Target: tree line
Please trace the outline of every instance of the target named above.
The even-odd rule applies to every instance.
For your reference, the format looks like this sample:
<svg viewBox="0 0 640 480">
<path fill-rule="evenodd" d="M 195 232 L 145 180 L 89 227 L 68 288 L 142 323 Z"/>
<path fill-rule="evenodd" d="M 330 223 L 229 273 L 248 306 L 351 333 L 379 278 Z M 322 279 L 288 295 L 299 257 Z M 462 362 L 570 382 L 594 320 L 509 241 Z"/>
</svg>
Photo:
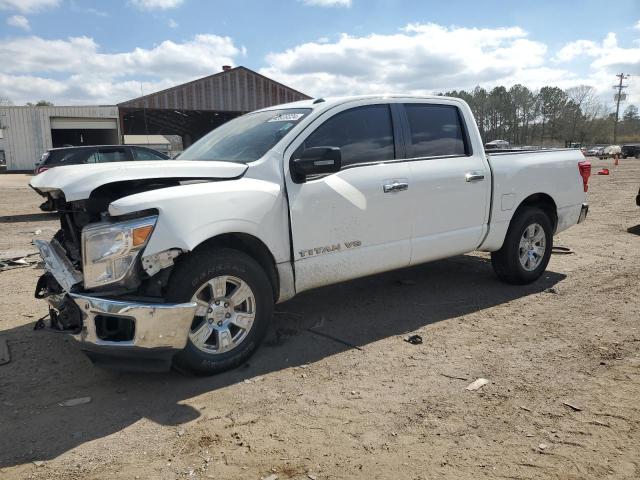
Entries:
<svg viewBox="0 0 640 480">
<path fill-rule="evenodd" d="M 587 86 L 578 86 L 564 90 L 557 87 L 546 86 L 535 92 L 525 86 L 518 84 L 508 89 L 503 86 L 498 86 L 489 91 L 478 86 L 471 91 L 457 90 L 439 93 L 443 95 L 457 97 L 466 101 L 473 112 L 481 134 L 485 142 L 499 139 L 508 141 L 513 145 L 563 146 L 568 142 L 587 144 L 607 144 L 613 142 L 613 135 L 615 115 L 602 101 L 593 87 Z M 640 117 L 636 105 L 630 105 L 625 109 L 618 127 L 617 143 L 640 141 Z"/>
</svg>

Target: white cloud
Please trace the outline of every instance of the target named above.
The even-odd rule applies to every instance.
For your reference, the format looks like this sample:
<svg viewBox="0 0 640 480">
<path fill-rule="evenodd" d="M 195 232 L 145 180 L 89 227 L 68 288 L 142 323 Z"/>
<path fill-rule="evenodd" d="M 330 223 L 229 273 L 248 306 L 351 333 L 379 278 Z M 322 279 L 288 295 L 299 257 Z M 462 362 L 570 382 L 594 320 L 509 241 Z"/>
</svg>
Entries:
<svg viewBox="0 0 640 480">
<path fill-rule="evenodd" d="M 640 66 L 640 47 L 630 48 L 623 48 L 618 45 L 617 37 L 615 33 L 609 32 L 602 42 L 598 42 L 586 40 L 578 40 L 567 44 L 556 55 L 555 60 L 568 61 L 578 57 L 585 56 L 593 58 L 591 67 L 597 70 L 605 68 L 614 67 L 618 69 L 635 70 Z"/>
<path fill-rule="evenodd" d="M 640 20 L 638 20 L 638 21 L 634 26 L 635 29 L 640 30 Z"/>
<path fill-rule="evenodd" d="M 131 0 L 132 4 L 141 9 L 148 10 L 165 10 L 179 7 L 185 0 Z"/>
<path fill-rule="evenodd" d="M 568 43 L 558 51 L 553 59 L 554 63 L 567 62 L 576 59 L 582 59 L 586 58 L 590 60 L 590 70 L 588 77 L 592 85 L 596 86 L 600 92 L 609 100 L 612 94 L 612 86 L 615 82 L 614 74 L 623 73 L 633 73 L 640 72 L 640 43 L 636 42 L 634 47 L 627 48 L 619 46 L 617 37 L 615 33 L 609 32 L 601 42 L 586 40 L 579 40 Z M 640 102 L 640 84 L 632 79 L 628 82 L 629 87 L 626 91 L 629 96 L 629 100 L 634 103 Z"/>
<path fill-rule="evenodd" d="M 179 25 L 175 20 L 171 19 L 169 19 L 168 24 L 169 27 L 173 29 L 177 28 Z"/>
<path fill-rule="evenodd" d="M 181 43 L 165 41 L 149 49 L 137 48 L 122 53 L 102 53 L 99 45 L 90 37 L 74 37 L 63 40 L 49 40 L 34 36 L 4 41 L 0 54 L 0 64 L 2 68 L 0 75 L 0 91 L 18 104 L 38 98 L 45 98 L 59 104 L 95 103 L 102 104 L 111 104 L 139 96 L 141 79 L 145 92 L 151 92 L 186 81 L 218 72 L 223 64 L 237 64 L 235 58 L 245 54 L 244 47 L 236 47 L 231 38 L 203 34 Z"/>
<path fill-rule="evenodd" d="M 60 0 L 0 0 L 0 10 L 16 10 L 23 13 L 32 13 L 52 8 L 58 7 L 60 4 Z"/>
<path fill-rule="evenodd" d="M 284 51 L 272 53 L 267 56 L 267 66 L 260 72 L 313 96 L 385 93 L 429 94 L 456 89 L 471 89 L 478 85 L 489 88 L 499 85 L 511 86 L 519 82 L 534 90 L 549 85 L 567 88 L 582 84 L 593 85 L 607 102 L 611 100 L 611 86 L 618 71 L 640 71 L 640 46 L 625 49 L 618 45 L 616 35 L 610 32 L 602 42 L 579 40 L 565 45 L 550 60 L 546 44 L 530 38 L 527 32 L 518 27 L 500 28 L 478 28 L 446 27 L 434 24 L 409 24 L 397 33 L 385 35 L 352 36 L 344 34 L 335 41 L 320 40 L 298 45 Z M 630 85 L 628 91 L 631 101 L 640 102 L 640 92 Z M 589 57 L 592 63 L 587 70 L 582 66 L 570 62 Z"/>
<path fill-rule="evenodd" d="M 410 24 L 398 33 L 387 35 L 374 34 L 358 37 L 344 34 L 335 42 L 310 42 L 267 57 L 268 66 L 261 71 L 312 95 L 331 95 L 392 92 L 426 93 L 457 88 L 471 88 L 477 84 L 502 83 L 524 70 L 539 68 L 543 65 L 547 48 L 545 44 L 528 39 L 525 31 L 518 27 L 490 29 L 448 27 L 432 24 Z"/>
<path fill-rule="evenodd" d="M 7 25 L 22 29 L 28 31 L 31 29 L 29 22 L 27 18 L 21 15 L 12 15 L 14 16 L 8 17 L 6 21 Z"/>
<path fill-rule="evenodd" d="M 303 3 L 310 6 L 329 7 L 345 7 L 349 8 L 352 4 L 352 0 L 303 0 Z"/>
</svg>

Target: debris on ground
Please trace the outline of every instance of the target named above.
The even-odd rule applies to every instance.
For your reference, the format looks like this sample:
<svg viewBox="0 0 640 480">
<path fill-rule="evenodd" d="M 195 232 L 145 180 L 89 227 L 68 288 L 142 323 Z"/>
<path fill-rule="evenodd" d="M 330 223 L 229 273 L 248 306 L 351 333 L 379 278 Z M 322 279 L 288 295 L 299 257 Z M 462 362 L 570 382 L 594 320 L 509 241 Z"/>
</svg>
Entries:
<svg viewBox="0 0 640 480">
<path fill-rule="evenodd" d="M 469 378 L 458 376 L 442 373 L 439 374 L 447 378 L 460 380 L 467 381 L 468 379 Z"/>
<path fill-rule="evenodd" d="M 263 477 L 262 480 L 276 480 L 278 479 L 278 475 L 274 474 L 272 474 L 267 477 Z"/>
<path fill-rule="evenodd" d="M 554 245 L 552 248 L 552 254 L 573 254 L 575 253 L 571 248 L 567 247 Z"/>
<path fill-rule="evenodd" d="M 558 289 L 554 287 L 551 287 L 544 290 L 545 293 L 555 294 L 559 294 L 559 290 Z"/>
<path fill-rule="evenodd" d="M 478 378 L 473 382 L 466 387 L 466 390 L 470 391 L 474 391 L 479 389 L 489 383 L 488 379 L 482 378 Z"/>
<path fill-rule="evenodd" d="M 582 408 L 567 402 L 562 402 L 563 404 L 564 405 L 575 411 L 582 411 Z"/>
<path fill-rule="evenodd" d="M 47 313 L 47 314 L 43 316 L 36 321 L 34 325 L 33 330 L 40 330 L 45 328 L 46 326 L 45 321 L 44 321 L 49 315 L 49 313 Z"/>
<path fill-rule="evenodd" d="M 34 461 L 32 462 L 36 467 L 40 467 L 44 465 L 44 462 L 42 461 Z"/>
<path fill-rule="evenodd" d="M 38 264 L 40 262 L 40 258 L 38 253 L 33 253 L 22 257 L 4 258 L 0 259 L 0 271 L 11 270 L 17 268 L 22 268 Z"/>
<path fill-rule="evenodd" d="M 605 168 L 602 168 L 601 170 L 597 172 L 597 175 L 609 175 L 610 173 L 609 169 Z"/>
<path fill-rule="evenodd" d="M 404 338 L 404 341 L 411 344 L 416 345 L 422 344 L 423 340 L 421 336 L 416 334 L 411 336 Z"/>
<path fill-rule="evenodd" d="M 345 340 L 339 338 L 335 336 L 322 332 L 319 331 L 312 328 L 308 328 L 307 331 L 314 334 L 330 339 L 342 344 L 361 351 L 365 350 L 361 347 Z"/>
<path fill-rule="evenodd" d="M 0 365 L 8 364 L 11 360 L 10 352 L 9 349 L 7 341 L 5 338 L 0 338 Z"/>
<path fill-rule="evenodd" d="M 86 404 L 90 403 L 92 401 L 92 397 L 80 397 L 78 398 L 70 399 L 60 403 L 57 405 L 64 407 L 71 407 L 79 405 Z"/>
<path fill-rule="evenodd" d="M 548 445 L 544 443 L 541 443 L 538 445 L 538 449 L 542 451 L 546 450 L 548 447 Z"/>
</svg>

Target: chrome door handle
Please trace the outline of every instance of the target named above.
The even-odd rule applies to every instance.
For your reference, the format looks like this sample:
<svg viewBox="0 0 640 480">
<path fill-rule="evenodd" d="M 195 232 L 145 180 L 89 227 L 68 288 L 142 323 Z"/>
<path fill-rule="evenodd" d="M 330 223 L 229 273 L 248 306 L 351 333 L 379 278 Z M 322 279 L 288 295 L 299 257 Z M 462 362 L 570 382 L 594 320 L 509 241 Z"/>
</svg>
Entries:
<svg viewBox="0 0 640 480">
<path fill-rule="evenodd" d="M 484 180 L 485 176 L 484 173 L 476 172 L 469 172 L 465 174 L 465 178 L 466 182 L 475 182 Z"/>
<path fill-rule="evenodd" d="M 408 183 L 406 182 L 401 182 L 395 181 L 392 183 L 383 185 L 383 189 L 384 193 L 391 193 L 396 192 L 403 191 L 408 189 Z"/>
</svg>

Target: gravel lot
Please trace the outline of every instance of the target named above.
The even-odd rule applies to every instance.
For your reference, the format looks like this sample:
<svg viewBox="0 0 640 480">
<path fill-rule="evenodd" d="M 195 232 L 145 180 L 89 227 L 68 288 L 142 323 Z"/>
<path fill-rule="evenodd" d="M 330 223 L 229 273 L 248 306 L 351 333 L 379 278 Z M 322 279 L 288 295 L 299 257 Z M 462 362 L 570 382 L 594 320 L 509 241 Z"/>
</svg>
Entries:
<svg viewBox="0 0 640 480">
<path fill-rule="evenodd" d="M 32 329 L 36 319 L 46 313 L 45 305 L 32 297 L 40 268 L 29 267 L 0 272 L 0 338 L 7 339 L 13 361 L 0 367 L 0 479 L 172 479 L 177 478 L 256 479 L 275 475 L 280 479 L 397 478 L 408 479 L 465 478 L 562 479 L 640 478 L 640 210 L 633 201 L 640 185 L 640 160 L 623 160 L 616 169 L 611 162 L 593 159 L 594 171 L 608 165 L 612 175 L 591 177 L 589 196 L 591 210 L 587 222 L 557 236 L 556 244 L 573 248 L 575 255 L 553 255 L 547 274 L 535 284 L 521 288 L 498 283 L 485 254 L 469 255 L 308 292 L 276 308 L 277 314 L 265 344 L 244 368 L 211 378 L 192 378 L 173 373 L 148 375 L 115 373 L 95 368 L 66 336 Z M 57 229 L 56 218 L 38 211 L 39 198 L 27 186 L 29 175 L 0 175 L 0 257 L 8 258 L 34 251 L 32 238 L 50 238 Z M 311 326 L 361 347 L 360 351 L 308 332 Z M 58 406 L 61 401 L 91 396 L 91 403 L 69 407 Z M 480 376 L 491 383 L 473 392 L 464 388 Z M 412 345 L 402 340 L 415 332 L 424 338 L 422 345 Z"/>
</svg>

